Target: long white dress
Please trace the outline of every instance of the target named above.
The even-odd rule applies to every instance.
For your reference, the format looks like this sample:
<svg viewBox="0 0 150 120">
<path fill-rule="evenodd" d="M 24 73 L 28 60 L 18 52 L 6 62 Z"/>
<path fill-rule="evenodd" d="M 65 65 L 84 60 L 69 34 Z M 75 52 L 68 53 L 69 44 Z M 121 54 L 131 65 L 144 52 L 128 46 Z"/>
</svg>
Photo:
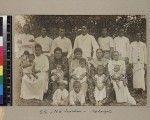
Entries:
<svg viewBox="0 0 150 120">
<path fill-rule="evenodd" d="M 132 42 L 130 46 L 130 63 L 134 64 L 133 65 L 133 88 L 143 88 L 141 89 L 145 90 L 145 77 L 144 77 L 145 75 L 144 64 L 147 64 L 147 56 L 146 47 L 145 43 L 144 43 L 140 41 L 138 42 Z"/>
<path fill-rule="evenodd" d="M 113 84 L 113 87 L 115 91 L 116 97 L 117 102 L 120 103 L 126 102 L 127 103 L 134 105 L 136 105 L 136 101 L 135 100 L 131 95 L 129 91 L 127 86 L 124 86 L 123 81 L 121 80 L 118 81 L 118 85 L 116 81 L 117 80 L 111 79 Z M 125 75 L 126 68 L 125 66 L 125 62 L 122 60 L 117 60 L 119 61 L 111 60 L 113 61 L 109 61 L 108 65 L 108 69 L 110 76 L 112 76 L 116 74 L 115 70 L 114 72 L 114 68 L 117 64 L 118 65 L 120 66 L 120 70 L 116 73 L 118 74 L 119 73 L 121 75 Z M 119 84 L 119 88 L 118 86 Z"/>
<path fill-rule="evenodd" d="M 34 61 L 35 65 L 35 70 L 38 70 L 42 72 L 36 74 L 38 77 L 38 79 L 37 79 L 32 76 L 31 75 L 31 80 L 25 73 L 22 79 L 21 89 L 21 93 L 20 97 L 24 99 L 34 99 L 34 98 L 36 99 L 43 100 L 44 93 L 46 93 L 48 89 L 48 74 L 49 66 L 49 62 L 46 56 L 45 55 L 41 55 L 37 57 L 36 56 Z M 24 71 L 27 72 L 27 70 Z"/>
<path fill-rule="evenodd" d="M 104 88 L 101 90 L 99 90 L 96 86 L 95 89 L 94 94 L 96 102 L 97 101 L 99 101 L 104 99 L 105 97 L 106 99 L 106 87 L 104 85 L 104 82 L 103 84 L 105 77 L 104 73 L 102 76 L 95 75 L 96 81 L 99 87 L 100 87 L 104 86 Z"/>
<path fill-rule="evenodd" d="M 94 36 L 88 34 L 84 35 L 80 34 L 82 35 L 77 36 L 74 43 L 74 51 L 76 47 L 77 48 L 81 48 L 83 53 L 83 57 L 85 58 L 90 57 L 92 57 L 91 54 L 93 51 L 93 57 L 96 58 L 96 51 L 99 47 L 98 43 L 97 42 L 94 37 Z"/>
</svg>

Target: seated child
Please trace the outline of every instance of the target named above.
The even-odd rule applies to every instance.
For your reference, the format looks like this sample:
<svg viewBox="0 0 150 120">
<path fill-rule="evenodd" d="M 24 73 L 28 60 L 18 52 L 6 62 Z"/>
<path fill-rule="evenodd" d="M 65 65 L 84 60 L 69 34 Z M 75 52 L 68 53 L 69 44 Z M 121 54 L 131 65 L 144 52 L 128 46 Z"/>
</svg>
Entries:
<svg viewBox="0 0 150 120">
<path fill-rule="evenodd" d="M 104 66 L 103 65 L 99 65 L 97 68 L 97 73 L 94 78 L 95 80 L 95 89 L 94 94 L 96 102 L 96 105 L 102 105 L 103 103 L 103 101 L 106 97 L 106 87 L 104 83 L 106 78 L 105 74 L 104 73 Z"/>
<path fill-rule="evenodd" d="M 85 96 L 83 92 L 81 90 L 81 83 L 78 81 L 74 81 L 73 84 L 73 90 L 70 91 L 69 100 L 70 98 L 69 103 L 70 101 L 70 105 L 75 106 L 80 106 L 85 104 Z"/>
<path fill-rule="evenodd" d="M 81 84 L 81 92 L 82 90 L 84 94 L 86 97 L 87 87 L 87 70 L 86 59 L 82 58 L 79 60 L 79 67 L 78 67 L 73 71 L 72 76 L 73 80 L 72 78 L 72 82 L 77 81 L 79 81 Z"/>
<path fill-rule="evenodd" d="M 53 103 L 51 104 L 58 106 L 67 106 L 68 104 L 68 92 L 65 88 L 65 83 L 62 81 L 61 81 L 58 83 L 59 85 L 58 89 L 54 92 L 53 97 Z"/>
<path fill-rule="evenodd" d="M 58 83 L 60 82 L 64 82 L 67 86 L 67 82 L 64 78 L 64 73 L 62 69 L 62 66 L 58 64 L 57 65 L 55 70 L 54 68 L 51 72 L 51 79 L 53 83 L 53 93 L 58 87 Z"/>
</svg>

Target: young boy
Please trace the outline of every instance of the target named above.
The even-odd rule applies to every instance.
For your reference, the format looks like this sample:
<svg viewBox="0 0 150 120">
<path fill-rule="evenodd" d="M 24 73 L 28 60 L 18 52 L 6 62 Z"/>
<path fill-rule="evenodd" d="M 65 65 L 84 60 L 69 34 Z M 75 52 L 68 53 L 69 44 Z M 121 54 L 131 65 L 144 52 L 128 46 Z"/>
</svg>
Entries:
<svg viewBox="0 0 150 120">
<path fill-rule="evenodd" d="M 74 81 L 73 84 L 73 90 L 71 91 L 69 96 L 70 100 L 69 103 L 70 101 L 70 105 L 75 106 L 80 106 L 85 104 L 85 96 L 83 92 L 81 90 L 81 83 L 78 81 Z"/>
<path fill-rule="evenodd" d="M 104 66 L 103 65 L 99 65 L 97 68 L 97 73 L 94 78 L 95 80 L 95 89 L 94 94 L 96 102 L 96 105 L 102 105 L 103 103 L 103 101 L 106 97 L 106 87 L 104 83 L 106 78 L 105 74 L 104 73 Z"/>
<path fill-rule="evenodd" d="M 53 103 L 51 104 L 58 106 L 67 106 L 68 104 L 68 92 L 65 88 L 65 84 L 62 80 L 61 82 L 60 80 L 58 89 L 54 92 L 53 99 Z"/>
</svg>

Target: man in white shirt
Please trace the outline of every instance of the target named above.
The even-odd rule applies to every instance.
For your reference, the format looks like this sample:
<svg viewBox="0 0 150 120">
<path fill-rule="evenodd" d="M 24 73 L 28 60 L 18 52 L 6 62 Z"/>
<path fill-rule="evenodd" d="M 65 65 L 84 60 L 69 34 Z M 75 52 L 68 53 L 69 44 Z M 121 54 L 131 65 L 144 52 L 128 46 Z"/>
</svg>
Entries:
<svg viewBox="0 0 150 120">
<path fill-rule="evenodd" d="M 83 57 L 85 58 L 89 58 L 94 57 L 95 59 L 96 55 L 96 51 L 99 47 L 97 42 L 94 37 L 94 36 L 88 34 L 88 30 L 86 26 L 82 26 L 82 34 L 76 37 L 74 44 L 74 51 L 76 47 L 77 48 L 81 48 L 83 53 Z"/>
<path fill-rule="evenodd" d="M 101 34 L 102 32 L 102 36 L 98 38 L 98 43 L 100 47 L 104 52 L 104 56 L 105 56 L 105 52 L 110 52 L 108 53 L 112 54 L 114 45 L 113 40 L 113 38 L 109 36 L 108 35 L 107 28 L 103 28 Z"/>
<path fill-rule="evenodd" d="M 22 34 L 19 36 L 17 37 L 19 38 L 15 38 L 17 41 L 18 42 L 21 44 L 21 51 L 19 52 L 24 53 L 22 52 L 27 51 L 31 54 L 35 53 L 34 52 L 34 36 L 30 34 L 29 35 L 30 29 L 30 27 L 27 23 L 25 26 L 24 24 L 23 30 L 23 34 Z"/>
<path fill-rule="evenodd" d="M 124 36 L 124 29 L 121 28 L 119 31 L 119 33 L 118 37 L 115 37 L 114 40 L 114 50 L 119 52 L 121 59 L 125 60 L 127 63 L 129 56 L 129 47 L 130 49 L 129 45 L 130 47 L 130 42 L 128 38 Z"/>
<path fill-rule="evenodd" d="M 51 49 L 52 43 L 53 40 L 49 37 L 48 38 L 46 28 L 42 28 L 41 31 L 41 36 L 36 38 L 35 41 L 37 43 L 41 45 L 42 47 L 43 53 L 46 55 L 50 56 Z"/>
<path fill-rule="evenodd" d="M 53 51 L 54 53 L 54 49 L 58 47 L 62 49 L 64 55 L 67 56 L 68 59 L 71 55 L 72 53 L 72 47 L 71 40 L 69 38 L 65 37 L 65 29 L 64 28 L 60 28 L 59 31 L 59 37 L 58 37 L 55 39 L 54 40 L 52 44 L 52 53 L 50 54 L 54 54 Z"/>
<path fill-rule="evenodd" d="M 130 46 L 130 63 L 132 64 L 133 70 L 133 88 L 138 89 L 143 89 L 141 90 L 139 91 L 142 92 L 145 90 L 145 76 L 144 78 L 146 68 L 147 60 L 146 45 L 146 44 L 140 41 L 141 39 L 141 34 L 139 33 L 137 33 L 136 41 L 132 42 Z"/>
</svg>

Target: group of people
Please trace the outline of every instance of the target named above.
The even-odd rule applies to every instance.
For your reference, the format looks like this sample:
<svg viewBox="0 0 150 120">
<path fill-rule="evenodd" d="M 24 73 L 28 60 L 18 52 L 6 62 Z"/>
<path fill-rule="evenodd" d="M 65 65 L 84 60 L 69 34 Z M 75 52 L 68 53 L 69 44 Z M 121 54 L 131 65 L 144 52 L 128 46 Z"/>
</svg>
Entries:
<svg viewBox="0 0 150 120">
<path fill-rule="evenodd" d="M 75 105 L 77 106 L 82 105 L 107 105 L 107 103 L 115 101 L 118 103 L 127 103 L 131 105 L 136 105 L 136 101 L 130 93 L 128 87 L 128 83 L 127 68 L 129 64 L 132 68 L 133 76 L 133 88 L 140 96 L 145 90 L 145 73 L 147 61 L 146 54 L 146 47 L 145 43 L 141 42 L 141 34 L 137 33 L 135 41 L 131 43 L 128 38 L 124 36 L 124 29 L 120 29 L 118 32 L 118 37 L 113 38 L 108 35 L 108 31 L 106 27 L 102 29 L 101 37 L 99 37 L 97 41 L 92 35 L 88 34 L 87 26 L 82 26 L 82 34 L 76 37 L 73 46 L 69 38 L 65 37 L 65 29 L 60 27 L 59 32 L 59 37 L 53 40 L 48 36 L 45 28 L 41 28 L 41 36 L 35 38 L 31 35 L 29 35 L 27 30 L 27 26 L 25 24 L 24 29 L 24 33 L 16 35 L 15 39 L 17 43 L 17 50 L 16 55 L 19 56 L 21 68 L 22 68 L 22 74 L 21 93 L 20 97 L 24 99 L 32 99 L 45 100 L 52 101 L 51 105 L 62 105 L 60 106 Z"/>
</svg>

